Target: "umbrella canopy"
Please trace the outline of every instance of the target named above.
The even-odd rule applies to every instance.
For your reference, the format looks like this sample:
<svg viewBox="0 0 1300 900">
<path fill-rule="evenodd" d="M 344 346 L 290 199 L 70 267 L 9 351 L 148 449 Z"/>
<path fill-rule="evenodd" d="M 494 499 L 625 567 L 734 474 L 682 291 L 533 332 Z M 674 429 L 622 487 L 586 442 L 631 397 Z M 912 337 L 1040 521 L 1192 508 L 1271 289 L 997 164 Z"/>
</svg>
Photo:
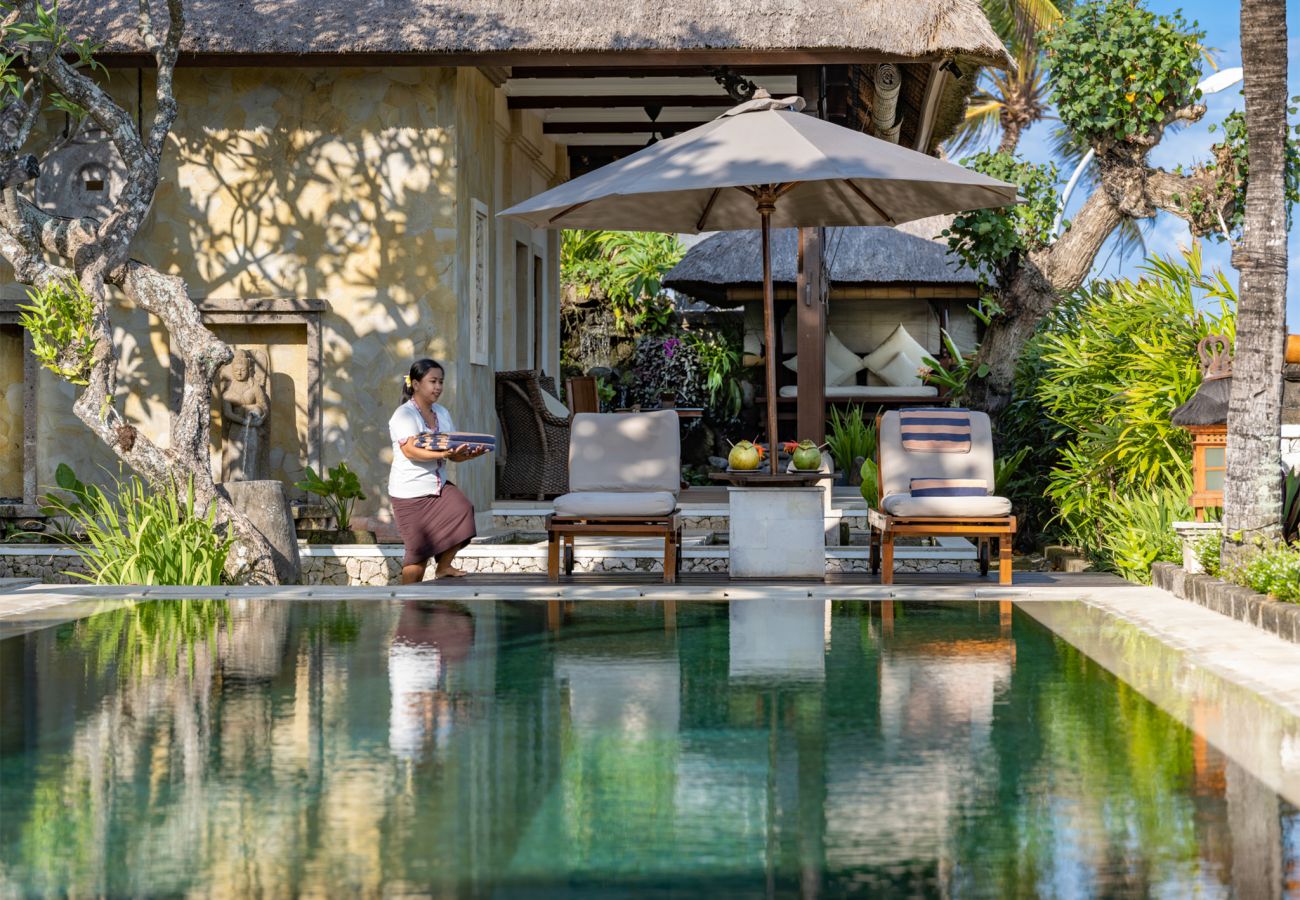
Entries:
<svg viewBox="0 0 1300 900">
<path fill-rule="evenodd" d="M 580 228 L 691 233 L 762 228 L 769 443 L 777 440 L 773 305 L 770 252 L 770 227 L 893 225 L 937 214 L 1008 205 L 1016 201 L 1016 186 L 801 113 L 803 98 L 773 99 L 760 89 L 755 98 L 732 109 L 711 122 L 652 145 L 628 157 L 542 193 L 499 214 L 539 228 Z M 776 453 L 771 454 L 772 473 L 776 471 Z"/>
</svg>

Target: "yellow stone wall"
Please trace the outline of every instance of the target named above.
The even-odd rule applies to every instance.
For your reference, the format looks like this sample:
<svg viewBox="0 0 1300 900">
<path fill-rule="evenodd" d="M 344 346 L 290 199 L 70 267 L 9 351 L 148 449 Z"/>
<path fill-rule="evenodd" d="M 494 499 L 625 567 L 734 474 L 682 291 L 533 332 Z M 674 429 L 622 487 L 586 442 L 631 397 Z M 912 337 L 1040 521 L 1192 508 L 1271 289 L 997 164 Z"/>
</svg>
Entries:
<svg viewBox="0 0 1300 900">
<path fill-rule="evenodd" d="M 367 498 L 355 512 L 389 518 L 386 484 L 391 455 L 386 422 L 400 399 L 400 380 L 413 358 L 430 355 L 448 365 L 445 402 L 462 430 L 496 431 L 492 372 L 505 357 L 494 344 L 488 366 L 471 365 L 468 357 L 469 233 L 472 198 L 487 204 L 494 223 L 496 211 L 553 183 L 563 154 L 543 138 L 536 115 L 507 112 L 502 94 L 479 70 L 436 68 L 219 69 L 186 67 L 176 73 L 177 118 L 151 214 L 132 249 L 133 255 L 185 279 L 194 298 L 323 298 L 330 306 L 322 318 L 323 462 L 326 467 L 345 461 L 359 472 Z M 217 333 L 243 344 L 285 343 L 272 354 L 273 391 L 293 385 L 292 406 L 274 412 L 272 449 L 301 448 L 301 457 L 272 464 L 274 476 L 296 481 L 306 460 L 306 361 L 303 326 L 216 326 Z M 128 415 L 153 437 L 166 436 L 168 351 L 165 333 L 143 313 L 123 314 L 123 387 Z M 114 461 L 71 414 L 72 388 L 44 375 L 38 387 L 39 481 L 49 485 L 57 462 L 68 461 L 82 475 Z M 499 259 L 501 224 L 492 227 L 491 276 L 495 321 L 513 321 L 513 254 Z M 490 457 L 457 467 L 453 476 L 483 514 L 490 505 L 495 480 Z M 529 232 L 547 258 L 552 371 L 558 361 L 558 240 Z M 122 72 L 108 84 L 134 112 L 136 72 Z M 525 128 L 529 178 L 515 178 L 513 132 Z M 7 268 L 0 272 L 0 297 L 22 296 Z M 149 121 L 152 86 L 145 72 L 143 119 Z"/>
<path fill-rule="evenodd" d="M 23 391 L 22 330 L 16 326 L 0 326 L 0 497 L 21 498 L 22 492 L 23 430 Z"/>
</svg>

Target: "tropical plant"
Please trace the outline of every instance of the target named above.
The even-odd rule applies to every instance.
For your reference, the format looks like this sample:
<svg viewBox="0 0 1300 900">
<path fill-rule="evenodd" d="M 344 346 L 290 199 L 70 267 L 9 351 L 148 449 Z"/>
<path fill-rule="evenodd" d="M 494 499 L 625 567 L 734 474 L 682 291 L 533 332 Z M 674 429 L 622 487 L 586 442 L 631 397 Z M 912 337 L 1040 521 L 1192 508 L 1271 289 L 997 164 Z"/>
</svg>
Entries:
<svg viewBox="0 0 1300 900">
<path fill-rule="evenodd" d="M 561 280 L 584 294 L 598 289 L 609 301 L 620 329 L 630 325 L 650 333 L 658 333 L 670 325 L 672 310 L 664 295 L 661 278 L 684 256 L 685 249 L 675 235 L 648 232 L 581 231 L 563 231 L 561 245 Z"/>
<path fill-rule="evenodd" d="M 874 422 L 868 422 L 860 405 L 850 405 L 842 414 L 838 407 L 832 408 L 826 444 L 838 470 L 848 473 L 853 472 L 856 459 L 874 459 L 879 441 Z"/>
<path fill-rule="evenodd" d="M 875 508 L 879 498 L 879 470 L 877 461 L 873 458 L 869 457 L 863 461 L 860 471 L 861 486 L 860 491 L 869 508 Z"/>
<path fill-rule="evenodd" d="M 1170 422 L 1172 411 L 1192 396 L 1201 380 L 1195 345 L 1211 332 L 1232 335 L 1235 294 L 1222 274 L 1203 274 L 1199 251 L 1191 251 L 1180 261 L 1159 258 L 1146 265 L 1141 281 L 1102 282 L 1075 295 L 1052 315 L 1032 343 L 1041 365 L 1035 396 L 1044 414 L 1054 423 L 1063 445 L 1048 479 L 1047 494 L 1057 506 L 1057 522 L 1068 541 L 1089 551 L 1100 564 L 1133 577 L 1145 560 L 1164 559 L 1174 551 L 1155 525 L 1183 512 L 1192 487 L 1190 437 Z M 1200 310 L 1197 299 L 1218 300 L 1218 310 Z M 1126 524 L 1125 516 L 1140 518 L 1138 524 Z"/>
<path fill-rule="evenodd" d="M 31 304 L 20 306 L 19 323 L 31 337 L 33 355 L 42 366 L 73 384 L 85 386 L 92 366 L 96 340 L 93 329 L 94 305 L 82 286 L 74 277 L 50 279 L 41 287 L 26 291 Z"/>
<path fill-rule="evenodd" d="M 1164 490 L 1141 494 L 1122 494 L 1100 499 L 1095 509 L 1100 537 L 1100 545 L 1090 548 L 1090 556 L 1104 567 L 1133 582 L 1150 583 L 1152 564 L 1156 562 L 1182 562 L 1182 543 L 1172 527 L 1175 522 L 1187 520 L 1192 514 L 1186 495 L 1172 490 Z"/>
<path fill-rule="evenodd" d="M 217 530 L 215 508 L 209 507 L 206 514 L 197 502 L 193 484 L 187 485 L 183 497 L 175 485 L 150 485 L 136 476 L 115 479 L 112 491 L 82 483 L 65 463 L 56 469 L 56 483 L 63 494 L 50 494 L 43 498 L 44 514 L 69 517 L 86 541 L 75 548 L 90 574 L 72 573 L 86 580 L 102 584 L 169 585 L 219 585 L 234 540 Z"/>
<path fill-rule="evenodd" d="M 738 374 L 741 368 L 741 354 L 739 348 L 719 334 L 702 335 L 696 332 L 687 332 L 686 337 L 704 372 L 710 406 L 715 408 L 725 418 L 733 418 L 738 414 L 742 403 L 742 394 Z"/>
<path fill-rule="evenodd" d="M 954 406 L 960 406 L 972 378 L 983 378 L 988 372 L 987 365 L 974 363 L 974 354 L 963 355 L 946 330 L 941 330 L 941 337 L 951 362 L 946 366 L 931 357 L 924 357 L 922 362 L 931 369 L 925 377 L 925 382 L 937 388 L 945 394 L 950 404 Z"/>
<path fill-rule="evenodd" d="M 329 469 L 327 478 L 322 478 L 309 465 L 306 470 L 307 478 L 296 483 L 295 487 L 320 497 L 330 509 L 335 517 L 337 530 L 346 531 L 350 529 L 352 510 L 356 501 L 367 499 L 361 490 L 358 476 L 351 471 L 345 462 L 340 462 L 338 465 Z"/>
</svg>

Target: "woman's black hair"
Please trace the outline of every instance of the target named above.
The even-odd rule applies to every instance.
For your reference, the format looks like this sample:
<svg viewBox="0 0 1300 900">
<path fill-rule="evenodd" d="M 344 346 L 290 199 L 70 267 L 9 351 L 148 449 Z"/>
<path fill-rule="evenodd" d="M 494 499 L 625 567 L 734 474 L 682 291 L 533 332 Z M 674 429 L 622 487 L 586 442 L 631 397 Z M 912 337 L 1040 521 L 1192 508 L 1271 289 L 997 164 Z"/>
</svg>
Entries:
<svg viewBox="0 0 1300 900">
<path fill-rule="evenodd" d="M 446 374 L 443 366 L 435 360 L 427 358 L 422 358 L 415 361 L 411 366 L 408 374 L 403 382 L 402 391 L 402 403 L 408 402 L 413 397 L 413 385 L 420 380 L 431 370 L 436 368 Z"/>
</svg>

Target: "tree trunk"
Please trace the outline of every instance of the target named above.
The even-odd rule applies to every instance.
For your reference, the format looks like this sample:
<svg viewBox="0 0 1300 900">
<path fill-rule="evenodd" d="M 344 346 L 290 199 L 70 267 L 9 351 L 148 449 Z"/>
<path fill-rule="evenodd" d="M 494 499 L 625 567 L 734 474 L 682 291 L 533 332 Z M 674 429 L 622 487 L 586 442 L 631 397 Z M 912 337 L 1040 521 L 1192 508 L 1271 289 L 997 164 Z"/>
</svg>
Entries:
<svg viewBox="0 0 1300 900">
<path fill-rule="evenodd" d="M 1285 3 L 1280 0 L 1241 0 L 1241 29 L 1249 171 L 1243 241 L 1234 253 L 1234 263 L 1240 271 L 1236 348 L 1229 410 L 1224 503 L 1224 563 L 1229 564 L 1257 539 L 1274 541 L 1281 537 L 1280 438 L 1287 268 L 1284 185 L 1287 102 L 1287 39 Z"/>
</svg>

